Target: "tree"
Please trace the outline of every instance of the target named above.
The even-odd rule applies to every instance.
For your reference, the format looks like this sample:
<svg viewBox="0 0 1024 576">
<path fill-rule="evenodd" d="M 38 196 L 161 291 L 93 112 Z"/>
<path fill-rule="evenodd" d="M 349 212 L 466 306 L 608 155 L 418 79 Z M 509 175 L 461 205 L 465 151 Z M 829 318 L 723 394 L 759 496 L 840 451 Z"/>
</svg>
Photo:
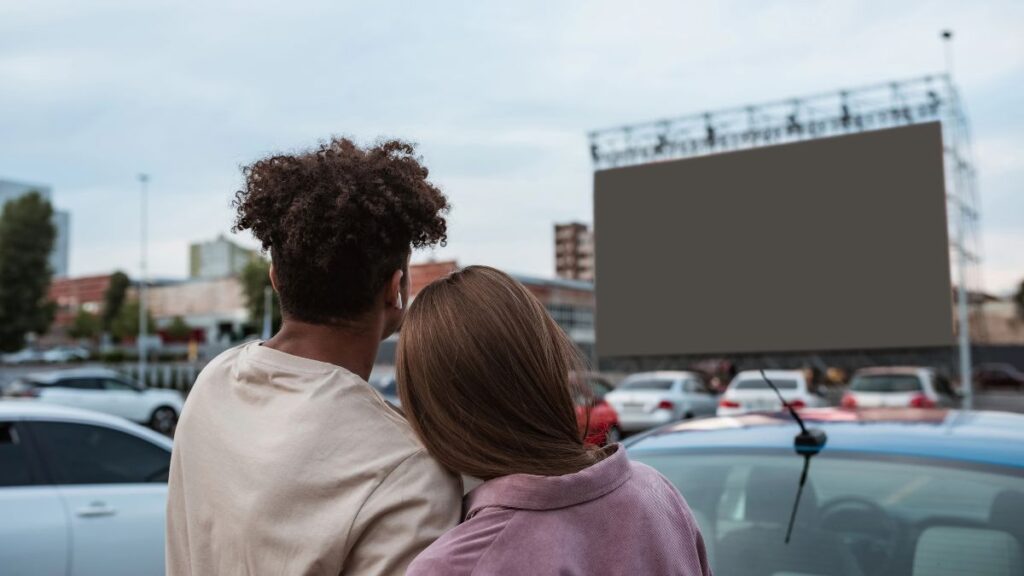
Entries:
<svg viewBox="0 0 1024 576">
<path fill-rule="evenodd" d="M 6 203 L 0 216 L 0 351 L 13 351 L 23 347 L 27 333 L 43 334 L 47 330 L 54 317 L 55 304 L 46 298 L 52 275 L 48 260 L 56 237 L 56 229 L 52 221 L 53 209 L 50 203 L 37 192 L 32 192 Z"/>
<path fill-rule="evenodd" d="M 79 309 L 68 332 L 71 337 L 78 339 L 93 339 L 100 333 L 101 327 L 101 322 L 97 315 L 89 312 L 84 309 Z"/>
<path fill-rule="evenodd" d="M 263 324 L 265 293 L 265 288 L 271 286 L 269 275 L 270 263 L 262 258 L 255 258 L 244 267 L 239 276 L 249 316 L 250 324 L 260 331 Z M 281 324 L 281 310 L 276 292 L 272 296 L 272 324 L 275 332 Z"/>
<path fill-rule="evenodd" d="M 102 329 L 105 331 L 110 331 L 115 318 L 118 316 L 126 297 L 127 290 L 131 283 L 129 278 L 123 271 L 116 271 L 111 276 L 109 284 L 104 296 L 104 303 L 102 315 Z"/>
<path fill-rule="evenodd" d="M 167 336 L 170 340 L 179 342 L 188 340 L 194 329 L 180 316 L 175 316 L 164 331 Z"/>
<path fill-rule="evenodd" d="M 110 331 L 113 337 L 119 341 L 137 338 L 139 331 L 139 305 L 137 300 L 132 300 L 126 302 L 122 305 L 118 314 L 114 319 L 111 325 Z M 147 309 L 147 325 L 151 327 L 155 325 L 153 320 Z"/>
</svg>

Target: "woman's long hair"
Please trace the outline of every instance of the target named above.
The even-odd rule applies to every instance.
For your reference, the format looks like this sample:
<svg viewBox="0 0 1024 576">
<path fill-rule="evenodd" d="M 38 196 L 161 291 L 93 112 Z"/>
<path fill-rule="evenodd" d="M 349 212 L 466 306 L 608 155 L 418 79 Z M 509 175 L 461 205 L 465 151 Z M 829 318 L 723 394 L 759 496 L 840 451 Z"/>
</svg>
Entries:
<svg viewBox="0 0 1024 576">
<path fill-rule="evenodd" d="M 398 346 L 396 373 L 402 405 L 411 425 L 432 456 L 449 469 L 485 480 L 514 473 L 551 476 L 577 472 L 597 461 L 600 453 L 585 446 L 576 418 L 573 384 L 569 374 L 579 373 L 583 361 L 577 349 L 534 296 L 523 285 L 497 269 L 473 265 L 431 284 L 418 293 L 403 323 Z"/>
</svg>

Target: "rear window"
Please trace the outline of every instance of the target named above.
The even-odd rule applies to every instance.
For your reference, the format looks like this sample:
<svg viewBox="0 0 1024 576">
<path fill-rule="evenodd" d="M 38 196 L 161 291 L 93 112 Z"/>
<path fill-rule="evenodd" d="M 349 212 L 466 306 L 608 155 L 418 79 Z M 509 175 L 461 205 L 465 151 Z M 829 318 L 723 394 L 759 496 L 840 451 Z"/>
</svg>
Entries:
<svg viewBox="0 0 1024 576">
<path fill-rule="evenodd" d="M 751 379 L 749 380 L 740 380 L 733 384 L 732 388 L 735 390 L 772 390 L 764 379 Z M 771 381 L 779 390 L 793 390 L 797 389 L 797 381 L 786 379 L 778 379 L 772 378 Z"/>
<path fill-rule="evenodd" d="M 659 380 L 653 379 L 651 380 L 643 380 L 627 381 L 620 386 L 620 389 L 629 390 L 669 390 L 672 386 L 674 381 L 670 380 Z"/>
<path fill-rule="evenodd" d="M 921 383 L 919 377 L 912 375 L 861 375 L 853 378 L 850 385 L 850 390 L 862 392 L 891 392 L 895 393 L 906 392 L 914 392 L 922 390 Z"/>
</svg>

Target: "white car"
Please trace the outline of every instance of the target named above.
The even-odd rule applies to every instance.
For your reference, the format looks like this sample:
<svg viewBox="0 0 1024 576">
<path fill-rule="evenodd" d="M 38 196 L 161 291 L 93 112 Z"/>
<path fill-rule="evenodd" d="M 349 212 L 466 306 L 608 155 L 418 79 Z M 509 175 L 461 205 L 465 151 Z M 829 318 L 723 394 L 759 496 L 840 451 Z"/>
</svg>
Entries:
<svg viewBox="0 0 1024 576">
<path fill-rule="evenodd" d="M 122 419 L 101 414 L 42 403 L 8 400 L 0 402 L 0 573 L 5 575 L 126 576 L 164 574 L 165 513 L 171 441 L 166 437 Z"/>
<path fill-rule="evenodd" d="M 841 405 L 846 408 L 903 407 L 929 408 L 934 407 L 955 407 L 958 403 L 958 399 L 948 380 L 938 374 L 932 368 L 918 367 L 877 367 L 861 369 L 854 373 L 847 391 L 842 398 Z"/>
<path fill-rule="evenodd" d="M 604 400 L 614 408 L 618 415 L 620 429 L 627 432 L 640 431 L 678 420 L 706 415 L 714 415 L 717 402 L 717 398 L 709 389 L 699 374 L 687 371 L 660 371 L 634 374 L 623 380 L 616 389 L 605 395 Z"/>
<path fill-rule="evenodd" d="M 112 370 L 100 368 L 80 368 L 27 375 L 14 381 L 5 392 L 7 396 L 37 399 L 49 403 L 92 410 L 122 417 L 137 423 L 145 424 L 166 435 L 173 434 L 184 400 L 180 392 L 173 390 L 144 388 Z"/>
<path fill-rule="evenodd" d="M 74 361 L 88 360 L 90 354 L 88 350 L 80 346 L 58 346 L 42 352 L 42 361 L 49 363 L 66 363 Z"/>
<path fill-rule="evenodd" d="M 0 359 L 3 363 L 10 364 L 21 364 L 38 363 L 43 361 L 43 352 L 39 350 L 31 348 L 25 348 L 16 352 L 0 355 Z"/>
<path fill-rule="evenodd" d="M 783 406 L 778 396 L 767 383 L 759 370 L 741 371 L 735 376 L 720 399 L 717 411 L 717 416 L 730 416 L 752 412 L 773 412 L 782 410 Z M 765 370 L 764 374 L 778 389 L 785 401 L 796 409 L 808 407 L 824 407 L 828 403 L 807 380 L 804 372 L 799 370 Z"/>
</svg>

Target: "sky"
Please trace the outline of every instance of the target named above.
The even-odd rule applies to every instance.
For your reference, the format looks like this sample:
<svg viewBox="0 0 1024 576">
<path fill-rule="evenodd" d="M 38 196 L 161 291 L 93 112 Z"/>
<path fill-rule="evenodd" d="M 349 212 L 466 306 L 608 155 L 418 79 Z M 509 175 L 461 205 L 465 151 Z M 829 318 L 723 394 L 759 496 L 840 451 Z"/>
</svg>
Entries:
<svg viewBox="0 0 1024 576">
<path fill-rule="evenodd" d="M 149 267 L 152 277 L 185 277 L 189 243 L 230 233 L 233 215 L 229 202 L 241 183 L 240 167 L 269 153 L 304 150 L 335 134 L 370 143 L 383 136 L 415 141 L 432 177 L 451 199 L 448 245 L 415 257 L 459 260 L 460 264 L 485 263 L 520 273 L 553 276 L 553 223 L 592 220 L 592 168 L 586 135 L 588 130 L 920 76 L 943 70 L 940 29 L 954 29 L 954 74 L 971 118 L 981 200 L 984 287 L 1005 294 L 1024 277 L 1024 33 L 1024 2 L 844 1 L 649 2 L 571 1 L 357 3 L 337 1 L 219 2 L 37 0 L 0 2 L 0 178 L 51 184 L 56 207 L 71 211 L 71 275 L 139 270 L 139 172 L 150 174 Z M 256 246 L 250 235 L 240 234 L 239 243 Z"/>
</svg>

